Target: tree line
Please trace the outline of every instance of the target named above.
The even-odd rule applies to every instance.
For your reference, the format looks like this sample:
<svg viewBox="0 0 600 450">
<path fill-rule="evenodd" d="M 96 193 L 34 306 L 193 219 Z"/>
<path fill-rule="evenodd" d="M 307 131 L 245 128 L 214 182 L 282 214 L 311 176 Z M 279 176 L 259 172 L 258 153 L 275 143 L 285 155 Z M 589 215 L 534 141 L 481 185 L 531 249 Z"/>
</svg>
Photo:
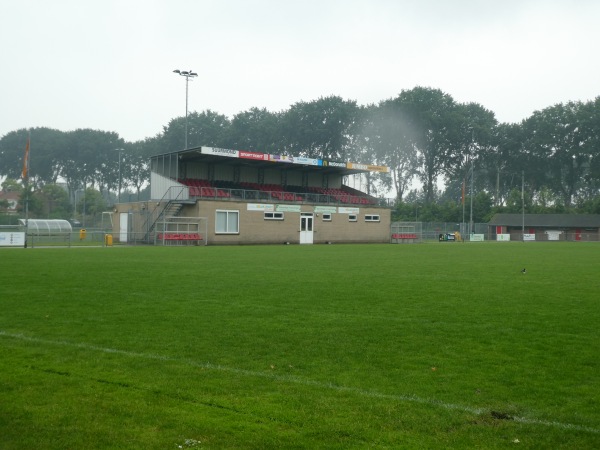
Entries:
<svg viewBox="0 0 600 450">
<path fill-rule="evenodd" d="M 528 212 L 600 212 L 600 96 L 593 101 L 560 103 L 535 112 L 520 123 L 499 123 L 493 112 L 476 103 L 459 103 L 440 89 L 416 87 L 377 104 L 363 106 L 337 96 L 324 97 L 311 101 L 299 101 L 279 113 L 256 107 L 229 117 L 210 110 L 189 113 L 187 121 L 189 148 L 202 145 L 390 166 L 390 174 L 368 174 L 367 184 L 370 195 L 395 197 L 396 217 L 404 219 L 459 221 L 464 202 L 473 199 L 475 220 L 483 221 L 496 211 L 520 212 L 523 200 Z M 64 131 L 46 128 L 23 129 L 9 132 L 0 139 L 0 176 L 19 179 L 27 136 L 31 136 L 30 182 L 34 191 L 64 179 L 72 204 L 77 190 L 93 189 L 109 202 L 114 201 L 120 182 L 129 199 L 143 199 L 149 179 L 149 156 L 183 150 L 186 125 L 184 116 L 171 120 L 158 135 L 134 142 L 125 141 L 117 133 L 87 129 Z"/>
</svg>

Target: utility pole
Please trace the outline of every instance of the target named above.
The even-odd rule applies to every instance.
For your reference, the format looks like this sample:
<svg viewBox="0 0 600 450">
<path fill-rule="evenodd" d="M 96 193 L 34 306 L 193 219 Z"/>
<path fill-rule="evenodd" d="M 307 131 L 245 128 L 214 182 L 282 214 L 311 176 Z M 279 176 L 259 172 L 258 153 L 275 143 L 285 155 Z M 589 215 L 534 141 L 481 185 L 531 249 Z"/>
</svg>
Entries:
<svg viewBox="0 0 600 450">
<path fill-rule="evenodd" d="M 472 158 L 471 163 L 471 173 L 470 194 L 470 218 L 469 235 L 471 238 L 471 236 L 473 232 L 473 184 L 474 174 L 474 163 Z"/>
</svg>

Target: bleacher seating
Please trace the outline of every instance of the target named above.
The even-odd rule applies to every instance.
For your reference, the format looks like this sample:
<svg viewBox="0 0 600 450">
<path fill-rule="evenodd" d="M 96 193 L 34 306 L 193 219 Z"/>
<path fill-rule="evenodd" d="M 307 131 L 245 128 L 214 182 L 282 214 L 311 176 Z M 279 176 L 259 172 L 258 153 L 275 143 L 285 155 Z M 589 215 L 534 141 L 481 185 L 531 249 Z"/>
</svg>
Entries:
<svg viewBox="0 0 600 450">
<path fill-rule="evenodd" d="M 236 183 L 232 181 L 220 180 L 211 182 L 207 180 L 195 179 L 179 179 L 178 181 L 189 187 L 190 196 L 195 197 L 221 199 L 233 197 L 254 198 L 258 199 L 291 202 L 301 202 L 307 200 L 317 202 L 333 202 L 354 205 L 372 205 L 376 203 L 375 199 L 350 188 L 343 189 L 339 188 L 329 188 L 293 186 L 283 186 L 271 183 L 263 184 L 252 182 L 244 182 Z M 255 196 L 244 194 L 243 191 L 258 191 Z"/>
<path fill-rule="evenodd" d="M 177 242 L 198 242 L 203 240 L 203 236 L 198 233 L 185 233 L 168 232 L 164 233 L 157 233 L 156 237 L 158 241 Z"/>
<path fill-rule="evenodd" d="M 414 233 L 395 233 L 391 235 L 392 240 L 393 239 L 400 240 L 418 239 L 418 235 Z"/>
</svg>

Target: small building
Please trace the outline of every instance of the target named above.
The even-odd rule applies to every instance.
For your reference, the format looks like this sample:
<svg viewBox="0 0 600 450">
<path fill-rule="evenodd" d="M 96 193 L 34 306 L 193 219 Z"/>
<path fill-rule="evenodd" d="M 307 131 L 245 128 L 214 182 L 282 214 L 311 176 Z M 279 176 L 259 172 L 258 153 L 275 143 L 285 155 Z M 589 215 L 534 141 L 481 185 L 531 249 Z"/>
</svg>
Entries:
<svg viewBox="0 0 600 450">
<path fill-rule="evenodd" d="M 372 172 L 389 172 L 388 167 L 366 164 L 202 146 L 177 152 L 153 156 L 150 162 L 151 201 L 116 204 L 113 213 L 113 229 L 117 242 L 134 242 L 176 245 L 203 244 L 261 244 L 390 243 L 391 210 L 386 201 L 355 188 L 349 181 Z"/>
<path fill-rule="evenodd" d="M 8 214 L 16 214 L 19 202 L 20 194 L 16 192 L 10 191 L 0 191 L 0 201 L 6 201 L 7 206 L 3 207 L 0 203 L 0 212 Z"/>
<path fill-rule="evenodd" d="M 490 240 L 504 240 L 519 241 L 523 240 L 536 241 L 600 241 L 600 214 L 495 214 L 488 224 L 488 235 Z"/>
</svg>

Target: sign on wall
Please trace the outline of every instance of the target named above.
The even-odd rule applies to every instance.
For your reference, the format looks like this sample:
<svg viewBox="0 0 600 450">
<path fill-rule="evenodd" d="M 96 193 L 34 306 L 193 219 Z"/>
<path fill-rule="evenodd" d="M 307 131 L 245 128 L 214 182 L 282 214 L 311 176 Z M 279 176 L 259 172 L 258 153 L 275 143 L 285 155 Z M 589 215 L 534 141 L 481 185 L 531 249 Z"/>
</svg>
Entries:
<svg viewBox="0 0 600 450">
<path fill-rule="evenodd" d="M 250 203 L 248 204 L 247 205 L 247 210 L 250 211 L 260 211 L 273 212 L 275 208 L 273 204 L 260 204 Z"/>
<path fill-rule="evenodd" d="M 339 208 L 338 212 L 341 214 L 358 214 L 359 212 L 359 208 L 355 207 L 339 207 Z"/>
</svg>

